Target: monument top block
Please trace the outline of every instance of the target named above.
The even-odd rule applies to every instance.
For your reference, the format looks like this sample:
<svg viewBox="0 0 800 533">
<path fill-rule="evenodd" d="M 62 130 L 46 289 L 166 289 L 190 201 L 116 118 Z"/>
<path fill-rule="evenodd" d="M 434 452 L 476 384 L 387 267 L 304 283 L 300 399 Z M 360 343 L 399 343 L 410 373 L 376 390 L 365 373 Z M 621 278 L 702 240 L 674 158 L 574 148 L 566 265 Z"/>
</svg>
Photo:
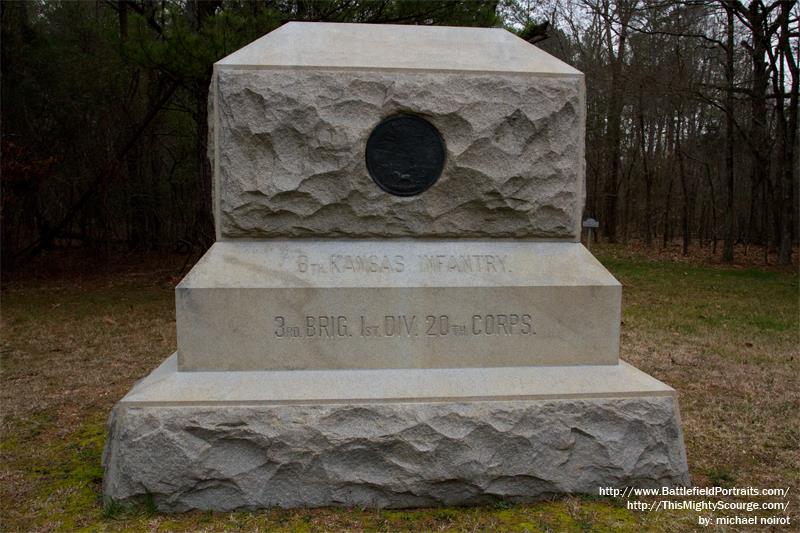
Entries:
<svg viewBox="0 0 800 533">
<path fill-rule="evenodd" d="M 503 29 L 430 26 L 290 22 L 219 61 L 217 66 L 242 68 L 277 67 L 312 68 L 316 67 L 390 70 L 397 69 L 446 71 L 502 72 L 515 72 L 540 75 L 583 76 L 579 71 Z"/>
<path fill-rule="evenodd" d="M 320 23 L 288 23 L 217 63 L 212 83 L 211 156 L 214 162 L 215 210 L 218 240 L 278 238 L 518 238 L 578 242 L 584 197 L 584 153 L 585 101 L 583 74 L 503 29 Z"/>
</svg>

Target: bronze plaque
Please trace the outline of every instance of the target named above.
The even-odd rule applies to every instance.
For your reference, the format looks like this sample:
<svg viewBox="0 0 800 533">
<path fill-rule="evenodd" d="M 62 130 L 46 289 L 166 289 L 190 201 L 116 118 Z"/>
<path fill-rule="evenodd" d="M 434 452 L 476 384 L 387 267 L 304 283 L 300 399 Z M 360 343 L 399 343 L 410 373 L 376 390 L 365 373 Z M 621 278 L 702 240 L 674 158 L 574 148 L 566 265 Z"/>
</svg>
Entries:
<svg viewBox="0 0 800 533">
<path fill-rule="evenodd" d="M 441 136 L 433 125 L 421 117 L 410 115 L 396 115 L 383 120 L 373 130 L 367 142 L 366 151 L 366 162 L 369 173 L 376 184 L 388 193 L 399 196 L 411 196 L 419 194 L 431 187 L 438 179 L 443 169 L 445 158 L 445 147 Z"/>
</svg>

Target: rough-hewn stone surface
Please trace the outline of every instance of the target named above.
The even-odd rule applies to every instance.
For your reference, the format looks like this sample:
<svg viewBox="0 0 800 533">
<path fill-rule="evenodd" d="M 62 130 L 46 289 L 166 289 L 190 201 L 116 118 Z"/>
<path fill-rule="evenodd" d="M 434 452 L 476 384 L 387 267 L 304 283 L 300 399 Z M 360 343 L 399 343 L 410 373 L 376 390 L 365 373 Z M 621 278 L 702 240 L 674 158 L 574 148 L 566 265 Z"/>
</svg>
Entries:
<svg viewBox="0 0 800 533">
<path fill-rule="evenodd" d="M 119 404 L 110 418 L 110 435 L 104 455 L 106 496 L 124 502 L 150 494 L 162 510 L 217 509 L 343 505 L 385 507 L 473 504 L 500 498 L 513 501 L 530 500 L 550 494 L 580 492 L 597 494 L 597 486 L 657 486 L 689 483 L 676 405 L 672 397 L 440 403 L 387 403 L 344 405 L 302 405 L 139 407 Z"/>
<path fill-rule="evenodd" d="M 221 238 L 314 237 L 528 237 L 578 240 L 578 220 L 583 204 L 583 107 L 583 77 L 412 71 L 394 72 L 346 70 L 240 69 L 218 68 L 216 94 L 216 169 L 217 221 Z M 446 142 L 446 168 L 436 184 L 420 196 L 402 198 L 385 193 L 372 180 L 366 170 L 364 148 L 370 132 L 383 118 L 398 113 L 417 113 L 432 122 Z"/>
</svg>

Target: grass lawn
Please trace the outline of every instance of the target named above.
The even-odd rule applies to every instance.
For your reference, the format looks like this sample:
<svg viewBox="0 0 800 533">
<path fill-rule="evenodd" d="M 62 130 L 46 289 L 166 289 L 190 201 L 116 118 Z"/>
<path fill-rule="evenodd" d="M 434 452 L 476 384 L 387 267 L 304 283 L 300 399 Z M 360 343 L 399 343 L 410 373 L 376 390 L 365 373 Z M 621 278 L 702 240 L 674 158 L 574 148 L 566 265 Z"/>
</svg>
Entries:
<svg viewBox="0 0 800 533">
<path fill-rule="evenodd" d="M 676 531 L 698 528 L 696 513 L 676 511 L 643 512 L 626 509 L 625 500 L 580 496 L 522 505 L 500 504 L 490 507 L 379 511 L 362 509 L 277 510 L 262 512 L 160 514 L 146 504 L 131 510 L 102 505 L 100 459 L 105 436 L 105 420 L 112 406 L 131 386 L 175 350 L 174 288 L 182 261 L 121 262 L 93 270 L 68 268 L 42 275 L 32 273 L 3 279 L 0 347 L 2 430 L 0 449 L 0 531 L 100 530 L 207 531 L 229 530 L 312 531 L 320 530 L 455 531 Z M 603 247 L 594 251 L 623 285 L 622 358 L 678 389 L 691 476 L 696 486 L 791 487 L 789 512 L 793 525 L 781 530 L 800 530 L 800 330 L 797 268 L 728 267 L 654 259 L 617 247 Z"/>
</svg>

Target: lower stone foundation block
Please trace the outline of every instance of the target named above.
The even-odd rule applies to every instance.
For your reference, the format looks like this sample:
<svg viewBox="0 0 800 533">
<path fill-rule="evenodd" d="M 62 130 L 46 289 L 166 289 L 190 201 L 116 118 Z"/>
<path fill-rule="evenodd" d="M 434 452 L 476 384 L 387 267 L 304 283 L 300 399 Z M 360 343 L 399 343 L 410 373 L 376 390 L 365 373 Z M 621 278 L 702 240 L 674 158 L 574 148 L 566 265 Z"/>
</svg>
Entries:
<svg viewBox="0 0 800 533">
<path fill-rule="evenodd" d="M 404 507 L 477 504 L 499 500 L 524 501 L 561 493 L 598 493 L 598 487 L 687 485 L 689 478 L 675 394 L 619 397 L 579 397 L 503 400 L 354 401 L 343 403 L 217 403 L 143 402 L 140 389 L 138 401 L 120 401 L 109 420 L 109 436 L 103 459 L 105 470 L 104 495 L 123 504 L 151 496 L 160 510 L 229 510 L 241 508 L 337 506 Z M 168 373 L 161 369 L 163 379 L 194 379 L 191 373 Z"/>
<path fill-rule="evenodd" d="M 524 501 L 562 493 L 598 494 L 598 487 L 687 485 L 689 480 L 677 404 L 673 389 L 624 363 L 610 366 L 491 369 L 294 372 L 177 372 L 174 354 L 116 405 L 109 421 L 109 436 L 103 456 L 105 497 L 124 503 L 151 496 L 159 509 L 173 511 L 332 506 L 400 507 L 480 504 L 499 500 Z M 297 392 L 293 379 L 308 383 L 328 383 L 332 386 Z M 419 371 L 444 387 L 438 396 L 423 379 L 413 379 Z M 349 388 L 350 400 L 340 385 L 361 381 L 361 389 Z M 499 395 L 492 387 L 506 388 L 509 394 Z M 380 393 L 385 399 L 363 399 Z M 397 392 L 404 381 L 406 393 Z"/>
<path fill-rule="evenodd" d="M 668 398 L 397 404 L 310 405 L 124 408 L 115 411 L 111 424 L 111 442 L 106 457 L 109 476 L 105 494 L 121 502 L 151 493 L 160 509 L 170 510 L 326 506 L 403 507 L 475 504 L 501 499 L 521 501 L 558 493 L 597 493 L 602 486 L 662 486 L 688 483 L 673 399 Z"/>
</svg>

